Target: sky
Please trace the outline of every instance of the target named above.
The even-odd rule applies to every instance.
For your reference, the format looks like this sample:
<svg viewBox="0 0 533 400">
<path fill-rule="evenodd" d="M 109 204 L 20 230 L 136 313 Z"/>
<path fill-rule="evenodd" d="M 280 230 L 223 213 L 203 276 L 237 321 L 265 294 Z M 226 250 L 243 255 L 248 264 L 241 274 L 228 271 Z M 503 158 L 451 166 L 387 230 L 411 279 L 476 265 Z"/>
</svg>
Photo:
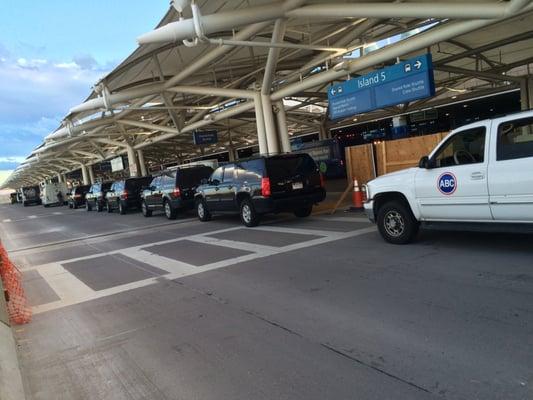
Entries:
<svg viewBox="0 0 533 400">
<path fill-rule="evenodd" d="M 130 54 L 136 47 L 136 37 L 153 29 L 168 10 L 169 0 L 69 0 L 24 1 L 16 0 L 0 0 L 0 180 L 42 142 L 42 138 L 57 128 L 62 119 L 72 106 L 82 103 L 90 93 L 92 86 Z"/>
</svg>

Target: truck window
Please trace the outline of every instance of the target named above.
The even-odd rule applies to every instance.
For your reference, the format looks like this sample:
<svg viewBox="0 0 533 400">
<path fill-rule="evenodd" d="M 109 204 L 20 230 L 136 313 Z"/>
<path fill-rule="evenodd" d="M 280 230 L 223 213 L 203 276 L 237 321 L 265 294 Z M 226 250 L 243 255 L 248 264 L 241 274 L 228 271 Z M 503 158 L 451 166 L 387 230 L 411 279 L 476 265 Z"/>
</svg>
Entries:
<svg viewBox="0 0 533 400">
<path fill-rule="evenodd" d="M 486 127 L 476 127 L 478 128 L 469 129 L 458 133 L 449 138 L 433 157 L 435 167 L 446 167 L 460 165 L 479 163 L 484 163 L 486 132 Z"/>
<path fill-rule="evenodd" d="M 497 160 L 499 161 L 533 157 L 533 118 L 527 118 L 518 120 L 504 122 L 499 125 L 498 129 L 497 152 Z"/>
</svg>

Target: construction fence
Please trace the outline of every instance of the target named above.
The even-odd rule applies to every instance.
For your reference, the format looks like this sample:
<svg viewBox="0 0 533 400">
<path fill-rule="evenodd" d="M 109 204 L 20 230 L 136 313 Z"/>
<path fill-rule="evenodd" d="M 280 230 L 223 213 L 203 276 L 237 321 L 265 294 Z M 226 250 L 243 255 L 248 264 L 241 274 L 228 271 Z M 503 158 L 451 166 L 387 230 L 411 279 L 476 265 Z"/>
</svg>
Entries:
<svg viewBox="0 0 533 400">
<path fill-rule="evenodd" d="M 32 314 L 22 284 L 22 276 L 20 272 L 12 262 L 2 244 L 0 242 L 0 277 L 2 281 L 0 285 L 2 300 L 0 300 L 0 320 L 5 323 L 9 322 L 16 325 L 30 322 Z M 6 309 L 8 318 L 6 318 Z"/>
<path fill-rule="evenodd" d="M 364 184 L 373 179 L 384 174 L 416 166 L 418 165 L 420 158 L 430 153 L 442 139 L 448 135 L 448 132 L 444 132 L 435 134 L 375 143 L 348 147 L 345 150 L 348 182 L 353 182 L 354 178 L 358 180 L 359 184 Z"/>
</svg>

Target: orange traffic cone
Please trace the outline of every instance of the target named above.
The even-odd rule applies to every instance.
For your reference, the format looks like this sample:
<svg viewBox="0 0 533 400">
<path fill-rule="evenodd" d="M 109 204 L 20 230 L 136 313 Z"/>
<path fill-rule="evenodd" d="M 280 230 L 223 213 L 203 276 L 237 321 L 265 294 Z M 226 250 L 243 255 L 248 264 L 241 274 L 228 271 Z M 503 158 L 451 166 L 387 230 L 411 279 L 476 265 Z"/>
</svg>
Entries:
<svg viewBox="0 0 533 400">
<path fill-rule="evenodd" d="M 353 204 L 350 210 L 354 211 L 363 209 L 363 204 L 364 200 L 362 191 L 360 189 L 357 179 L 354 179 L 353 187 L 352 202 Z"/>
</svg>

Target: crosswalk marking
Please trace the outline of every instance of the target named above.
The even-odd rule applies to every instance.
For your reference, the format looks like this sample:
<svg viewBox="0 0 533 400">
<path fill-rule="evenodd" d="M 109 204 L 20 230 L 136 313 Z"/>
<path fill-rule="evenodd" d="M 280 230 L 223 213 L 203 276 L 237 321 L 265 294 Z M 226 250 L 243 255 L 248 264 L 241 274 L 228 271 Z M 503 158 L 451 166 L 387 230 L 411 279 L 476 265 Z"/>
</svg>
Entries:
<svg viewBox="0 0 533 400">
<path fill-rule="evenodd" d="M 38 270 L 40 274 L 61 299 L 34 307 L 33 312 L 37 314 L 135 289 L 156 283 L 162 279 L 172 280 L 261 258 L 361 235 L 375 231 L 375 226 L 368 227 L 347 232 L 338 232 L 271 226 L 262 226 L 250 229 L 261 230 L 276 233 L 292 233 L 313 235 L 313 239 L 281 247 L 275 247 L 210 237 L 211 235 L 243 229 L 239 226 L 183 237 L 175 238 L 153 243 L 148 243 L 137 246 L 70 259 L 29 268 L 24 270 Z M 146 264 L 151 265 L 167 272 L 166 274 L 97 291 L 92 289 L 64 268 L 62 264 L 91 259 L 114 254 L 120 254 Z M 182 261 L 158 255 L 145 250 L 145 248 L 165 244 L 178 242 L 186 240 L 208 245 L 245 250 L 248 254 L 199 266 L 192 265 Z"/>
</svg>

